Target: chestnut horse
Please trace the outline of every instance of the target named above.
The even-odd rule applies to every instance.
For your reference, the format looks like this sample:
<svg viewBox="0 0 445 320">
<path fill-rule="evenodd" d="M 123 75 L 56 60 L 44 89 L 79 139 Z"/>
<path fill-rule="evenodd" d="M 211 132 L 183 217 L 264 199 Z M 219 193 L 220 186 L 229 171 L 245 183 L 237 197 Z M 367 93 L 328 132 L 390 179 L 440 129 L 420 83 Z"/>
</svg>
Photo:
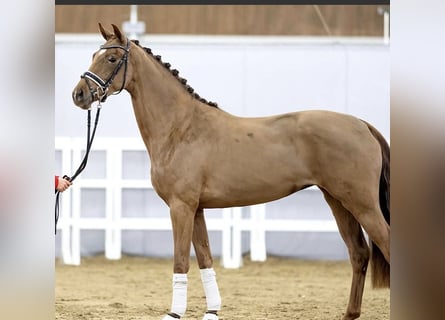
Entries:
<svg viewBox="0 0 445 320">
<path fill-rule="evenodd" d="M 349 115 L 326 111 L 303 111 L 267 117 L 249 118 L 237 117 L 219 109 L 217 105 L 202 98 L 173 70 L 149 49 L 141 47 L 138 41 L 130 40 L 113 24 L 113 32 L 107 31 L 99 24 L 100 32 L 106 41 L 94 55 L 90 69 L 83 74 L 72 95 L 75 105 L 87 110 L 94 101 L 104 101 L 110 95 L 125 89 L 130 93 L 137 123 L 151 161 L 151 178 L 155 191 L 169 206 L 173 230 L 174 246 L 173 286 L 171 310 L 162 319 L 178 319 L 185 314 L 187 301 L 187 279 L 191 246 L 193 242 L 206 297 L 207 309 L 202 320 L 218 319 L 217 313 L 221 307 L 221 300 L 216 280 L 203 210 L 207 208 L 218 208 L 253 205 L 278 199 L 313 185 L 321 190 L 334 215 L 341 235 L 347 245 L 353 272 L 349 302 L 343 320 L 357 319 L 360 315 L 363 291 L 369 259 L 371 263 L 373 287 L 389 287 L 390 255 L 389 169 L 390 151 L 387 142 L 375 128 L 366 122 Z M 361 229 L 366 231 L 370 240 L 370 248 Z"/>
</svg>

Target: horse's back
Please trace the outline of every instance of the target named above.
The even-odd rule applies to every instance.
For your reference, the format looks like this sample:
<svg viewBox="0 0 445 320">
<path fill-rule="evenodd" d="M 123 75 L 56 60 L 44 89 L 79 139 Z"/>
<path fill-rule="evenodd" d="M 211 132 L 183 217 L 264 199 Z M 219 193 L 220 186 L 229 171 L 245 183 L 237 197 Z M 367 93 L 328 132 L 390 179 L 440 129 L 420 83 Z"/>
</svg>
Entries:
<svg viewBox="0 0 445 320">
<path fill-rule="evenodd" d="M 205 184 L 200 198 L 204 206 L 218 207 L 222 206 L 245 205 L 274 200 L 288 195 L 310 185 L 316 185 L 331 189 L 334 182 L 354 184 L 355 176 L 364 178 L 377 172 L 378 145 L 373 138 L 364 122 L 352 116 L 328 111 L 303 111 L 269 117 L 253 118 L 242 118 L 226 115 L 220 125 L 215 122 L 214 129 L 219 136 L 211 147 L 207 158 Z M 374 164 L 376 170 L 365 172 Z M 360 162 L 364 165 L 366 169 L 360 169 Z"/>
</svg>

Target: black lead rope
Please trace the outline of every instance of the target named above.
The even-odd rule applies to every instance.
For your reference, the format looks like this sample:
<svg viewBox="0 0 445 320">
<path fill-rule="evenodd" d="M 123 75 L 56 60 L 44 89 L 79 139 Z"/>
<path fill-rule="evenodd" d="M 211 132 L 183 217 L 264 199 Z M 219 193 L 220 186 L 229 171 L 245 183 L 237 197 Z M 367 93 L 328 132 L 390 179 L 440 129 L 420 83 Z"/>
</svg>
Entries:
<svg viewBox="0 0 445 320">
<path fill-rule="evenodd" d="M 78 175 L 85 169 L 93 141 L 96 131 L 99 117 L 101 108 L 99 104 L 96 113 L 94 127 L 91 134 L 91 109 L 88 110 L 87 121 L 87 136 L 86 149 L 85 154 L 81 163 L 76 171 L 72 177 L 65 175 L 64 174 L 63 178 L 71 182 L 73 182 Z M 57 225 L 59 217 L 59 208 L 60 196 L 61 192 L 56 190 L 55 192 L 56 196 L 55 205 L 55 234 L 57 234 Z"/>
</svg>

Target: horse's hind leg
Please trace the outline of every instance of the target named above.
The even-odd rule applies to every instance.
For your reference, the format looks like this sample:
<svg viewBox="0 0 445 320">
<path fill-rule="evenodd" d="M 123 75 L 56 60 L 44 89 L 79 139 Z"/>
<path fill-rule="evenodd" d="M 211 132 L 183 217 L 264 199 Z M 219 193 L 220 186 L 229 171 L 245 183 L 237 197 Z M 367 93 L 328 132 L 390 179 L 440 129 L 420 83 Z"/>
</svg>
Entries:
<svg viewBox="0 0 445 320">
<path fill-rule="evenodd" d="M 200 270 L 202 283 L 205 291 L 207 306 L 207 311 L 202 320 L 218 320 L 217 313 L 221 307 L 221 299 L 216 279 L 216 275 L 213 269 L 213 261 L 211 253 L 206 225 L 203 211 L 202 209 L 198 209 L 195 216 L 192 240 L 197 258 Z"/>
<path fill-rule="evenodd" d="M 369 249 L 360 225 L 351 213 L 343 207 L 341 203 L 324 190 L 323 189 L 324 196 L 334 215 L 341 235 L 348 249 L 353 271 L 352 282 L 349 301 L 343 320 L 350 320 L 358 318 L 360 316 L 362 299 L 369 257 Z"/>
</svg>

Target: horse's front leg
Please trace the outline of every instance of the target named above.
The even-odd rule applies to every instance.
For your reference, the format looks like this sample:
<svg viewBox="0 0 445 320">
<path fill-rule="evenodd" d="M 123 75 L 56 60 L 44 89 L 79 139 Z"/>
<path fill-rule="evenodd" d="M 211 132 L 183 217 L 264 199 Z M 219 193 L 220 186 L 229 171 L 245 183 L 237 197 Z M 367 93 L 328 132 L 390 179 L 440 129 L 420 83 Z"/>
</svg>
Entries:
<svg viewBox="0 0 445 320">
<path fill-rule="evenodd" d="M 193 243 L 200 270 L 202 283 L 205 293 L 207 305 L 207 311 L 202 320 L 218 320 L 217 312 L 221 309 L 221 299 L 216 279 L 216 275 L 213 267 L 213 263 L 205 220 L 204 216 L 203 209 L 198 209 L 194 218 L 194 224 L 192 241 Z"/>
<path fill-rule="evenodd" d="M 196 208 L 182 201 L 176 201 L 170 204 L 170 212 L 173 230 L 174 246 L 174 264 L 172 285 L 173 289 L 171 309 L 169 313 L 162 320 L 180 319 L 185 314 L 187 303 L 187 273 L 189 270 L 189 263 L 191 242 L 193 230 L 194 219 Z"/>
</svg>

